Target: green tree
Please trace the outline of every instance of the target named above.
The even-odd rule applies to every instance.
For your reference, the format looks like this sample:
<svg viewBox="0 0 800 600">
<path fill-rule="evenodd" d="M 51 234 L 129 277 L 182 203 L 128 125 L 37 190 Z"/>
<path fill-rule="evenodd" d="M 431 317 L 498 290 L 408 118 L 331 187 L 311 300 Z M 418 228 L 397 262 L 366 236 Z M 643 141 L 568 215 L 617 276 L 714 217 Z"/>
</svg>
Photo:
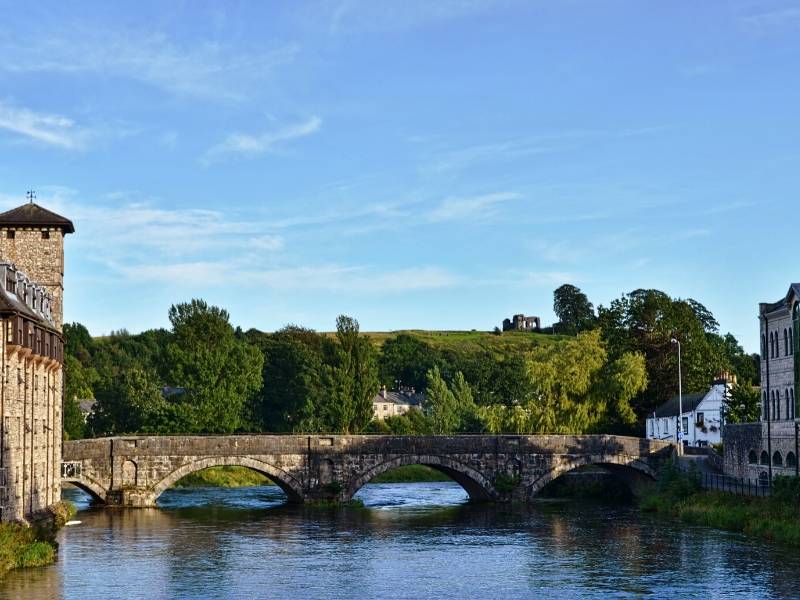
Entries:
<svg viewBox="0 0 800 600">
<path fill-rule="evenodd" d="M 736 384 L 729 389 L 725 402 L 725 418 L 728 423 L 744 423 L 755 422 L 759 420 L 761 412 L 760 397 L 760 392 L 758 388 L 754 388 L 747 384 Z"/>
<path fill-rule="evenodd" d="M 255 416 L 260 428 L 265 431 L 284 432 L 323 431 L 326 425 L 319 419 L 323 395 L 322 376 L 323 372 L 321 336 L 315 332 L 291 326 L 270 335 L 249 336 L 264 354 L 263 387 L 256 401 Z"/>
<path fill-rule="evenodd" d="M 94 412 L 89 418 L 88 427 L 97 436 L 103 436 L 136 433 L 175 433 L 187 431 L 175 426 L 175 420 L 168 415 L 169 411 L 154 373 L 135 367 L 124 371 L 108 387 L 98 390 Z"/>
<path fill-rule="evenodd" d="M 235 335 L 226 311 L 194 298 L 191 302 L 174 305 L 169 309 L 169 318 L 172 325 L 172 335 L 165 352 L 168 366 L 167 381 L 172 386 L 185 388 L 186 394 L 175 394 L 175 402 L 181 405 L 179 412 L 187 418 L 190 431 L 209 433 L 232 433 L 246 425 L 243 415 L 248 401 L 260 390 L 262 383 L 263 356 L 259 349 Z"/>
<path fill-rule="evenodd" d="M 636 353 L 644 355 L 649 386 L 632 400 L 632 405 L 641 425 L 645 417 L 677 392 L 677 346 L 670 341 L 675 338 L 681 342 L 683 386 L 684 391 L 705 391 L 719 372 L 732 367 L 723 339 L 718 335 L 718 325 L 712 314 L 701 304 L 694 300 L 674 299 L 660 291 L 638 289 L 611 302 L 609 308 L 599 307 L 599 322 L 611 356 L 614 360 L 626 353 Z"/>
<path fill-rule="evenodd" d="M 324 375 L 325 387 L 320 414 L 320 422 L 326 425 L 326 429 L 343 433 L 357 433 L 366 429 L 373 418 L 372 399 L 377 392 L 379 385 L 376 362 L 373 349 L 368 339 L 359 335 L 359 325 L 355 319 L 342 315 L 337 318 L 337 327 L 336 342 L 328 346 Z"/>
<path fill-rule="evenodd" d="M 424 411 L 431 423 L 432 432 L 436 434 L 447 434 L 454 433 L 460 425 L 461 417 L 458 403 L 455 396 L 442 377 L 437 366 L 427 372 L 427 380 Z"/>
<path fill-rule="evenodd" d="M 410 334 L 403 333 L 387 340 L 383 344 L 378 362 L 381 382 L 391 389 L 397 381 L 407 386 L 411 386 L 419 390 L 424 390 L 427 371 L 437 364 L 437 353 L 430 345 Z"/>
<path fill-rule="evenodd" d="M 554 311 L 559 320 L 557 327 L 558 332 L 569 333 L 573 334 L 593 327 L 596 319 L 593 305 L 579 288 L 569 284 L 565 284 L 554 290 Z"/>
<path fill-rule="evenodd" d="M 85 399 L 94 399 L 94 393 L 92 387 L 96 375 L 92 368 L 86 369 L 75 356 L 65 353 L 64 360 L 64 391 L 63 426 L 67 439 L 79 439 L 85 437 L 86 431 L 85 422 L 79 406 L 79 401 Z"/>
</svg>

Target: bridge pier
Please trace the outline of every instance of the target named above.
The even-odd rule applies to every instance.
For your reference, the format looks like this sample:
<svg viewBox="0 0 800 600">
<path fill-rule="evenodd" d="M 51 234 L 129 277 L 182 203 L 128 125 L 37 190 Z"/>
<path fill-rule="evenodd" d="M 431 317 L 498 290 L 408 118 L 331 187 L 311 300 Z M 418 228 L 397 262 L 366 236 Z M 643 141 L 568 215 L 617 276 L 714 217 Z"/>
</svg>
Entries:
<svg viewBox="0 0 800 600">
<path fill-rule="evenodd" d="M 552 480 L 573 469 L 588 465 L 601 465 L 630 482 L 637 477 L 653 478 L 660 462 L 674 454 L 673 443 L 618 436 L 512 436 L 469 435 L 457 436 L 402 436 L 248 435 L 244 436 L 183 436 L 109 438 L 69 441 L 64 444 L 65 481 L 71 481 L 107 505 L 127 507 L 153 507 L 164 491 L 189 474 L 209 467 L 229 465 L 243 466 L 265 474 L 284 491 L 291 502 L 326 501 L 348 501 L 367 483 L 380 474 L 397 467 L 417 464 L 429 466 L 446 474 L 464 488 L 473 501 L 527 502 Z"/>
</svg>

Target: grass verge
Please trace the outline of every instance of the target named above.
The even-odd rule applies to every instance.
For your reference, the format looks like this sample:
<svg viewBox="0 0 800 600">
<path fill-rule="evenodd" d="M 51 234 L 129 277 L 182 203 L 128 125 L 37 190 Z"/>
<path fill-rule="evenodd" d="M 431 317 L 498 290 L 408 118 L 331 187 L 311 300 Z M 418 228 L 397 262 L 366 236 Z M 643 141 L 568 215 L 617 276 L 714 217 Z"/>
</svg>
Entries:
<svg viewBox="0 0 800 600">
<path fill-rule="evenodd" d="M 641 510 L 667 515 L 687 523 L 712 527 L 742 533 L 769 541 L 800 547 L 800 503 L 797 498 L 800 493 L 800 481 L 795 478 L 776 478 L 773 496 L 765 498 L 759 497 L 743 497 L 721 492 L 701 490 L 695 475 L 680 473 L 674 466 L 663 471 L 656 487 L 640 499 Z"/>
<path fill-rule="evenodd" d="M 182 488 L 193 487 L 219 487 L 230 488 L 275 485 L 266 475 L 245 467 L 235 466 L 218 466 L 201 470 L 186 476 L 177 482 L 174 487 Z"/>
<path fill-rule="evenodd" d="M 75 508 L 71 503 L 61 502 L 41 513 L 31 520 L 31 527 L 16 523 L 0 523 L 0 578 L 12 569 L 44 566 L 53 563 L 56 557 L 57 545 L 54 540 L 55 534 L 59 528 L 75 515 Z"/>
</svg>

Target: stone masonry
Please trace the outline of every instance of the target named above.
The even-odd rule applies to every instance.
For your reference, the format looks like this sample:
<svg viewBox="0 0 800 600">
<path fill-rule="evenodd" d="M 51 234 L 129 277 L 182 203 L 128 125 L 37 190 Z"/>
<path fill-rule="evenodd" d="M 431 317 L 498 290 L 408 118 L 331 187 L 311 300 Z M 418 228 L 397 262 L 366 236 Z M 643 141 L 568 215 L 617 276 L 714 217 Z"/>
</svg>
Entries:
<svg viewBox="0 0 800 600">
<path fill-rule="evenodd" d="M 245 435 L 229 436 L 123 437 L 69 441 L 64 444 L 65 478 L 106 504 L 134 507 L 154 506 L 159 496 L 183 477 L 201 469 L 222 465 L 239 465 L 264 473 L 283 489 L 290 501 L 329 500 L 348 501 L 364 485 L 379 474 L 396 467 L 414 464 L 428 465 L 448 475 L 460 484 L 473 500 L 528 501 L 553 479 L 573 469 L 590 464 L 599 465 L 617 475 L 629 485 L 653 477 L 661 461 L 673 455 L 674 447 L 670 442 L 615 436 L 503 436 L 481 435 L 444 436 Z"/>
<path fill-rule="evenodd" d="M 61 489 L 60 476 L 62 442 L 63 358 L 63 340 L 61 335 L 64 261 L 63 243 L 64 235 L 74 230 L 69 221 L 32 203 L 0 214 L 0 372 L 0 521 L 23 520 L 60 500 Z"/>
</svg>

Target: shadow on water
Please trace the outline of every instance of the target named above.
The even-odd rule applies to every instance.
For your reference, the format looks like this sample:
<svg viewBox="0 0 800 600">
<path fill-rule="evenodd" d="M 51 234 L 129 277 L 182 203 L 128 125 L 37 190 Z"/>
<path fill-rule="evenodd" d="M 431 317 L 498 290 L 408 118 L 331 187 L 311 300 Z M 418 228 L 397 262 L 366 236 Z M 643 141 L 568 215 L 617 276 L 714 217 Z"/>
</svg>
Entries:
<svg viewBox="0 0 800 600">
<path fill-rule="evenodd" d="M 359 494 L 365 508 L 312 508 L 288 504 L 277 487 L 226 489 L 200 488 L 170 490 L 163 495 L 159 509 L 132 510 L 92 508 L 85 497 L 71 490 L 64 493 L 79 504 L 81 525 L 62 531 L 60 559 L 55 566 L 13 573 L 0 584 L 0 598 L 74 598 L 97 597 L 154 598 L 236 598 L 262 596 L 317 598 L 408 598 L 431 597 L 493 598 L 513 596 L 568 597 L 713 596 L 724 598 L 796 597 L 796 577 L 800 561 L 792 551 L 755 543 L 740 536 L 698 527 L 688 527 L 639 513 L 635 506 L 581 501 L 543 500 L 530 505 L 482 505 L 469 503 L 463 490 L 451 481 L 414 484 L 369 484 Z"/>
</svg>

